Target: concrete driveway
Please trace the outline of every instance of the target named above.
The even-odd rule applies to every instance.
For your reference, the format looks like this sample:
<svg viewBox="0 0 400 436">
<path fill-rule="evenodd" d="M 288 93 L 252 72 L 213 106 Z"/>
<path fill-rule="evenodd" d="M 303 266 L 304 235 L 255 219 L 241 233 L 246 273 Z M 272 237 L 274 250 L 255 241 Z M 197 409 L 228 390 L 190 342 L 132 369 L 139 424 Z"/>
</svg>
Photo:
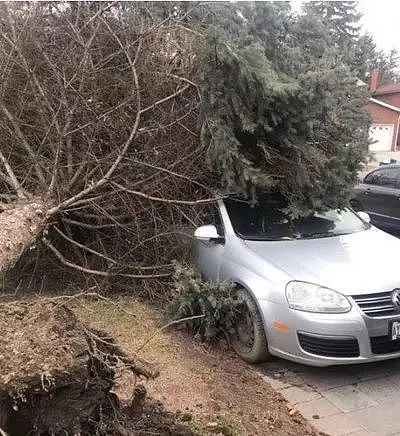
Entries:
<svg viewBox="0 0 400 436">
<path fill-rule="evenodd" d="M 377 363 L 323 368 L 313 368 L 277 359 L 270 363 L 257 366 L 257 369 L 264 379 L 268 382 L 286 398 L 289 404 L 311 422 L 317 430 L 334 436 L 345 435 L 360 436 L 365 435 L 396 435 L 400 436 L 400 359 Z"/>
</svg>

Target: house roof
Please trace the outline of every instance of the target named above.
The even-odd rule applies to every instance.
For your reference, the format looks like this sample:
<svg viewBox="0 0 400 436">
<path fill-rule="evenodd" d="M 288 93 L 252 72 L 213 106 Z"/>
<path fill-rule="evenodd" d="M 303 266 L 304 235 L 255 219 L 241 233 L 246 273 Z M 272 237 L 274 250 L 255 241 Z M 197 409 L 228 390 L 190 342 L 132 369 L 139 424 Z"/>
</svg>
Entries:
<svg viewBox="0 0 400 436">
<path fill-rule="evenodd" d="M 370 102 L 371 102 L 386 108 L 400 113 L 400 107 L 393 106 L 391 105 L 376 99 L 372 98 L 369 98 Z"/>
<path fill-rule="evenodd" d="M 380 95 L 396 93 L 400 93 L 400 83 L 395 83 L 393 84 L 382 85 L 380 86 L 373 92 L 373 95 Z"/>
</svg>

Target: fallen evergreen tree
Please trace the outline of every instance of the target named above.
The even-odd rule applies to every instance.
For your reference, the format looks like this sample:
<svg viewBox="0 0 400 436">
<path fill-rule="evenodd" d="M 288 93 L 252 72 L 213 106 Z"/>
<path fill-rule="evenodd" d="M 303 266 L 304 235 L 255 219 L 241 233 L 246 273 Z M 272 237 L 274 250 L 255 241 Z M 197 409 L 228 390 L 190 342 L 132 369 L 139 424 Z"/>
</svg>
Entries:
<svg viewBox="0 0 400 436">
<path fill-rule="evenodd" d="M 201 207 L 228 193 L 255 200 L 259 191 L 278 191 L 285 196 L 294 215 L 306 213 L 310 210 L 346 206 L 350 190 L 367 155 L 369 118 L 363 110 L 368 97 L 365 86 L 360 86 L 347 58 L 328 33 L 325 22 L 312 12 L 294 16 L 286 3 L 220 3 L 216 4 L 162 3 L 80 3 L 2 4 L 0 10 L 0 48 L 1 52 L 0 129 L 3 139 L 0 149 L 0 199 L 1 203 L 0 272 L 6 272 L 19 261 L 15 276 L 18 280 L 25 275 L 42 281 L 41 260 L 53 263 L 80 274 L 89 283 L 101 284 L 113 277 L 142 281 L 140 285 L 152 295 L 154 290 L 163 288 L 172 270 L 171 259 L 182 256 L 179 228 L 196 226 L 202 222 Z M 19 258 L 33 247 L 34 256 Z"/>
</svg>

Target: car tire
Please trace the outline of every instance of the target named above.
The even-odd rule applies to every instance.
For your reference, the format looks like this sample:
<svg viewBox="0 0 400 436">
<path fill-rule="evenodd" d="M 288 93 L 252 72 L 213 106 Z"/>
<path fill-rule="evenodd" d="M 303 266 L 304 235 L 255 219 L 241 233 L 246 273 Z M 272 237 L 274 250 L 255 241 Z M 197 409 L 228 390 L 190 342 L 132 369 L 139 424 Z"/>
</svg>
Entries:
<svg viewBox="0 0 400 436">
<path fill-rule="evenodd" d="M 270 360 L 271 356 L 268 350 L 268 344 L 265 332 L 263 320 L 256 303 L 250 294 L 244 288 L 239 288 L 237 292 L 237 297 L 244 302 L 245 307 L 240 319 L 231 338 L 231 344 L 236 353 L 245 361 L 253 364 L 260 363 Z M 251 341 L 245 343 L 241 329 L 241 322 L 246 323 L 246 328 L 248 327 L 252 328 L 253 337 Z"/>
</svg>

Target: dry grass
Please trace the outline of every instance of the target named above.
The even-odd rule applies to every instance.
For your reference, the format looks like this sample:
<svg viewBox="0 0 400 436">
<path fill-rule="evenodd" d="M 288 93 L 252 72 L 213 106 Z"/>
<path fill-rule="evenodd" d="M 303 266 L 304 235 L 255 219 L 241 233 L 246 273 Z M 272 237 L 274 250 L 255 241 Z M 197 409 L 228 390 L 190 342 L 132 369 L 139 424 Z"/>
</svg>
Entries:
<svg viewBox="0 0 400 436">
<path fill-rule="evenodd" d="M 194 405 L 193 398 L 197 405 L 201 404 L 208 392 L 199 391 L 198 386 L 202 384 L 202 377 L 198 375 L 195 366 L 189 360 L 179 359 L 182 354 L 182 344 L 174 340 L 169 331 L 159 330 L 169 322 L 161 311 L 131 298 L 124 297 L 117 300 L 123 311 L 116 306 L 103 301 L 89 302 L 80 302 L 76 310 L 81 318 L 94 327 L 110 332 L 122 347 L 129 352 L 138 354 L 147 360 L 157 365 L 160 370 L 160 377 L 154 381 L 149 381 L 146 387 L 152 397 L 162 401 L 167 408 L 181 416 L 181 421 L 190 431 L 199 436 L 204 436 L 216 434 L 235 436 L 243 436 L 247 434 L 242 424 L 227 413 L 215 415 L 206 410 L 204 414 L 196 414 L 195 420 L 192 414 Z M 206 347 L 200 344 L 191 344 L 197 349 L 207 353 Z M 118 394 L 124 398 L 124 389 L 121 385 Z M 194 389 L 189 389 L 191 384 Z M 197 392 L 192 391 L 197 388 Z"/>
<path fill-rule="evenodd" d="M 218 434 L 234 436 L 255 435 L 316 435 L 314 431 L 300 415 L 290 416 L 287 409 L 285 400 L 258 376 L 251 366 L 244 363 L 228 350 L 206 346 L 190 336 L 173 328 L 158 331 L 168 321 L 162 309 L 158 309 L 133 299 L 124 297 L 117 300 L 124 311 L 106 302 L 80 300 L 76 310 L 80 317 L 94 327 L 107 331 L 112 334 L 123 348 L 132 353 L 140 349 L 139 356 L 157 365 L 161 374 L 156 380 L 147 382 L 146 388 L 151 397 L 161 402 L 167 410 L 178 413 L 191 431 L 198 435 L 207 435 Z M 152 340 L 142 349 L 142 345 L 147 342 L 151 336 Z"/>
<path fill-rule="evenodd" d="M 128 297 L 121 297 L 116 301 L 123 311 L 117 306 L 110 304 L 104 301 L 80 301 L 76 311 L 80 317 L 94 327 L 104 330 L 112 334 L 125 349 L 130 352 L 135 353 L 140 349 L 140 354 L 147 360 L 157 362 L 159 366 L 169 359 L 172 353 L 176 351 L 177 345 L 172 342 L 168 333 L 161 331 L 154 336 L 154 333 L 167 322 L 161 312 L 143 303 Z M 148 341 L 151 336 L 153 336 L 152 340 L 142 349 L 143 344 Z"/>
</svg>

